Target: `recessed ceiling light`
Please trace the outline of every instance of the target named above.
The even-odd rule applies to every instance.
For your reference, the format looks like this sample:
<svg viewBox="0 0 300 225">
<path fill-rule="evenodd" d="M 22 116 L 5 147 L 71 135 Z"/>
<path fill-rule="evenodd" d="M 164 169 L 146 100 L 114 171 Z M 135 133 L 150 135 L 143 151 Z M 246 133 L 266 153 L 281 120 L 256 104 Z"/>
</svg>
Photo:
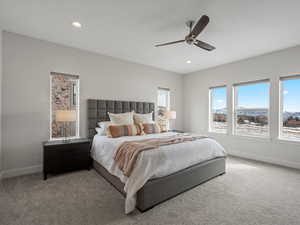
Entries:
<svg viewBox="0 0 300 225">
<path fill-rule="evenodd" d="M 187 60 L 186 63 L 189 64 L 191 63 L 191 60 Z"/>
<path fill-rule="evenodd" d="M 73 26 L 77 28 L 81 28 L 83 26 L 78 22 L 73 22 L 72 25 Z"/>
</svg>

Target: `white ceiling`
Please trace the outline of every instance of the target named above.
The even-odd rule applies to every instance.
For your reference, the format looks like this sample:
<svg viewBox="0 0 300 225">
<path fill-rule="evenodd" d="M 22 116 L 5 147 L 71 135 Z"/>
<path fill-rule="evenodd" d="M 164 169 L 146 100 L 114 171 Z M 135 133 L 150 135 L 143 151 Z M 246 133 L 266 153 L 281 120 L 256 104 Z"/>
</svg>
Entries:
<svg viewBox="0 0 300 225">
<path fill-rule="evenodd" d="M 0 0 L 0 25 L 6 30 L 66 45 L 88 50 L 115 57 L 180 73 L 186 73 L 266 53 L 300 44 L 300 31 L 299 27 L 300 15 L 300 0 L 162 0 L 47 0 Z M 198 38 L 213 45 L 218 49 L 212 52 L 208 52 L 184 43 L 167 47 L 155 48 L 154 44 L 182 39 L 188 31 L 184 23 L 191 19 L 198 20 L 202 14 L 207 14 L 210 18 L 210 22 L 204 32 Z M 72 21 L 79 21 L 83 26 L 80 30 L 71 26 Z M 191 60 L 192 64 L 187 64 L 186 60 Z"/>
</svg>

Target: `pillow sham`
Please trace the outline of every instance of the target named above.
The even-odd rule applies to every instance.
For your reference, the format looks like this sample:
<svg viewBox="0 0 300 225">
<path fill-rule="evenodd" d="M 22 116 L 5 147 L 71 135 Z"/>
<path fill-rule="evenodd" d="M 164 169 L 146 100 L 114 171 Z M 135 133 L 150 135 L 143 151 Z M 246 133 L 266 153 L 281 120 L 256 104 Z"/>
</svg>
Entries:
<svg viewBox="0 0 300 225">
<path fill-rule="evenodd" d="M 111 123 L 110 121 L 102 121 L 97 123 L 98 127 L 94 128 L 96 129 L 97 135 L 99 135 L 104 136 L 109 134 L 108 127 L 108 126 L 112 124 Z"/>
<path fill-rule="evenodd" d="M 133 116 L 134 122 L 137 124 L 141 124 L 141 123 L 143 124 L 154 123 L 153 118 L 153 112 L 145 114 L 142 114 L 136 113 L 134 111 Z"/>
<path fill-rule="evenodd" d="M 131 125 L 110 125 L 108 128 L 108 137 L 117 138 L 117 137 L 128 136 L 132 136 L 141 135 L 142 133 L 141 127 L 138 125 L 133 124 Z"/>
<path fill-rule="evenodd" d="M 97 123 L 100 128 L 102 128 L 106 129 L 110 124 L 111 126 L 111 121 L 102 121 Z"/>
<path fill-rule="evenodd" d="M 95 129 L 97 133 L 97 135 L 104 136 L 106 135 L 106 129 L 100 127 L 96 127 Z"/>
<path fill-rule="evenodd" d="M 134 124 L 133 117 L 133 110 L 132 112 L 120 113 L 116 114 L 114 113 L 110 113 L 108 112 L 109 117 L 112 124 L 113 125 L 127 125 Z"/>
<path fill-rule="evenodd" d="M 146 134 L 161 133 L 161 130 L 158 124 L 156 123 L 143 123 L 145 124 L 140 124 L 140 125 L 142 132 Z"/>
</svg>

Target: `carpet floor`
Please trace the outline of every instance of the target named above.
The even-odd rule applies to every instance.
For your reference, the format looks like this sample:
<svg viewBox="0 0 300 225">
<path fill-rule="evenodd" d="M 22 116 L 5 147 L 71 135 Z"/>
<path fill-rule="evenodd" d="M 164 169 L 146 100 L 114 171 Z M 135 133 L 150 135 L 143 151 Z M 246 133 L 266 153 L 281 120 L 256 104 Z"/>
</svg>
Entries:
<svg viewBox="0 0 300 225">
<path fill-rule="evenodd" d="M 0 184 L 0 225 L 99 225 L 104 224 L 117 225 L 166 225 L 171 224 L 202 225 L 300 225 L 300 171 L 236 158 L 227 158 L 227 173 L 207 182 L 163 203 L 144 213 L 137 211 L 129 215 L 124 215 L 124 198 L 94 170 L 69 173 L 51 177 L 43 182 L 41 173 L 3 180 Z"/>
</svg>

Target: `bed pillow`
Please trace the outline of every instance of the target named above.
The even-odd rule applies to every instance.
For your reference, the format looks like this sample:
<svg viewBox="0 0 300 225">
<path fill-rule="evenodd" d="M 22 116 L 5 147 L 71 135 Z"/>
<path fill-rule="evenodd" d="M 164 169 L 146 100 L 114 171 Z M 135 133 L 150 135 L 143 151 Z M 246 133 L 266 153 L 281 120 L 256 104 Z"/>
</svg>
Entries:
<svg viewBox="0 0 300 225">
<path fill-rule="evenodd" d="M 111 122 L 109 121 L 100 121 L 102 122 L 98 122 L 97 125 L 101 128 L 102 128 L 106 129 L 110 124 L 111 126 Z"/>
<path fill-rule="evenodd" d="M 97 123 L 98 127 L 95 128 L 97 133 L 97 135 L 106 136 L 104 135 L 109 135 L 108 126 L 112 124 L 110 121 L 102 121 Z"/>
<path fill-rule="evenodd" d="M 108 136 L 109 137 L 115 138 L 125 136 L 132 136 L 141 135 L 142 133 L 141 127 L 138 125 L 132 124 L 130 125 L 110 125 L 108 128 L 108 132 L 106 133 L 109 133 Z"/>
<path fill-rule="evenodd" d="M 133 118 L 135 123 L 137 124 L 141 124 L 141 123 L 143 124 L 154 123 L 153 118 L 153 112 L 149 113 L 143 114 L 136 113 L 133 113 Z"/>
<path fill-rule="evenodd" d="M 95 129 L 97 133 L 97 135 L 104 136 L 108 135 L 107 134 L 106 129 L 100 127 L 96 127 Z"/>
<path fill-rule="evenodd" d="M 112 124 L 113 125 L 129 125 L 134 124 L 133 117 L 133 112 L 120 113 L 116 114 L 114 113 L 110 113 L 108 112 L 109 117 Z"/>
<path fill-rule="evenodd" d="M 161 130 L 158 124 L 156 123 L 143 123 L 145 124 L 140 124 L 141 129 L 144 134 L 150 134 L 157 133 L 161 133 Z"/>
</svg>

